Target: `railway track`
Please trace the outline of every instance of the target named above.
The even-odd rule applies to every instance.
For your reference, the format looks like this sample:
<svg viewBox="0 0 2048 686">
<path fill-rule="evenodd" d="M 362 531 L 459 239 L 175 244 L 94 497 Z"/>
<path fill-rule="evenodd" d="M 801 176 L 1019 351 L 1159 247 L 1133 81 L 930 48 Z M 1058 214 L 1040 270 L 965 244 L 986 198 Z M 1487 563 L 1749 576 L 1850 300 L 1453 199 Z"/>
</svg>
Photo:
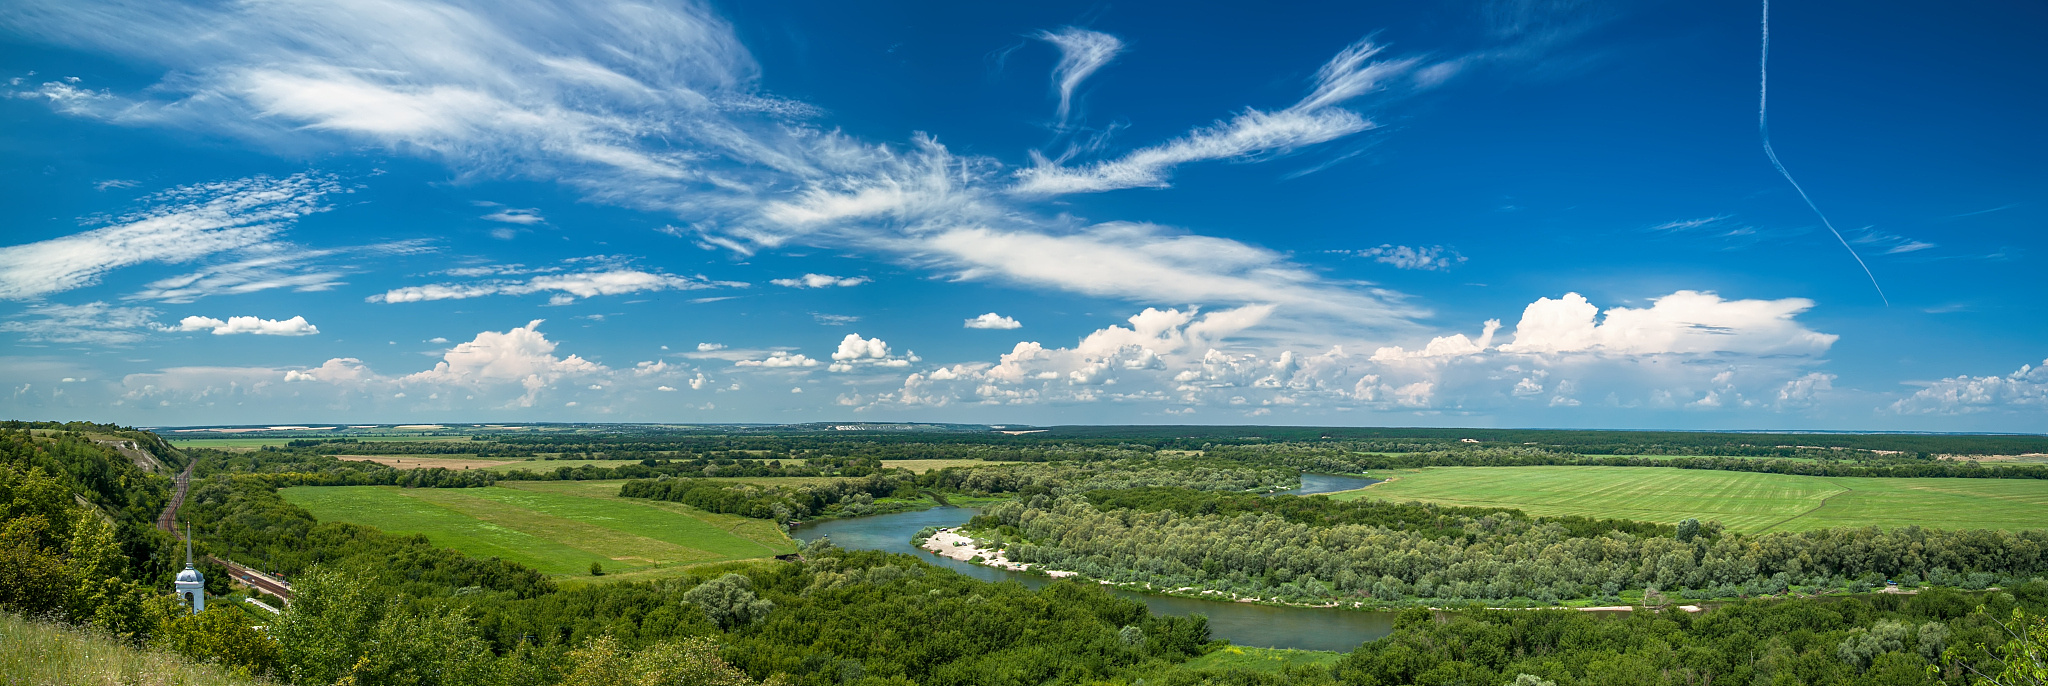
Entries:
<svg viewBox="0 0 2048 686">
<path fill-rule="evenodd" d="M 184 470 L 178 476 L 174 477 L 175 490 L 170 502 L 157 521 L 157 528 L 168 533 L 178 534 L 174 525 L 177 512 L 181 507 L 187 495 L 193 468 L 193 464 L 188 464 Z"/>
</svg>

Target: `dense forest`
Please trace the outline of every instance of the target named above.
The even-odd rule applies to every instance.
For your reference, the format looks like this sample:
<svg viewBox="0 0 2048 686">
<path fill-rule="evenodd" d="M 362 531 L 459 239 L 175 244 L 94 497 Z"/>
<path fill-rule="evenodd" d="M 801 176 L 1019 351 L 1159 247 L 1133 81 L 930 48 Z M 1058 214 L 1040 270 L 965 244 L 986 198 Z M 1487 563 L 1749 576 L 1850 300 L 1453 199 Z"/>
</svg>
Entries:
<svg viewBox="0 0 2048 686">
<path fill-rule="evenodd" d="M 1618 604 L 1624 591 L 1647 590 L 1678 598 L 1736 598 L 1816 591 L 1864 591 L 1884 586 L 1887 580 L 1977 589 L 2048 574 L 2048 531 L 1940 531 L 1915 527 L 1820 530 L 1747 536 L 1717 533 L 1711 526 L 1678 527 L 1672 534 L 1620 524 L 1530 518 L 1513 511 L 1489 512 L 1372 502 L 1337 503 L 1320 496 L 1278 496 L 1288 504 L 1245 508 L 1237 496 L 1188 492 L 1176 495 L 1116 493 L 1007 501 L 985 509 L 972 526 L 1006 546 L 1010 559 L 1122 583 L 1215 590 L 1243 597 L 1313 603 L 1334 601 L 1432 606 L 1465 601 L 1529 605 L 1590 598 Z"/>
</svg>

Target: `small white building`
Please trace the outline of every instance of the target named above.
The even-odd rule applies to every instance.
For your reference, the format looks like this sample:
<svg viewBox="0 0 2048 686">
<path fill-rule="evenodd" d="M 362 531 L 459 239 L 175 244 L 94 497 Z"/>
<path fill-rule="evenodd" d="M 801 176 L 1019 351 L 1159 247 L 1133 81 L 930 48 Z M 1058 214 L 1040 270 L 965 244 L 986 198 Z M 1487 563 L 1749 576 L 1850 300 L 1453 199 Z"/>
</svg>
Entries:
<svg viewBox="0 0 2048 686">
<path fill-rule="evenodd" d="M 187 607 L 189 611 L 196 614 L 205 611 L 205 579 L 202 573 L 194 567 L 189 524 L 186 538 L 187 556 L 187 565 L 175 578 L 174 587 L 181 605 Z"/>
</svg>

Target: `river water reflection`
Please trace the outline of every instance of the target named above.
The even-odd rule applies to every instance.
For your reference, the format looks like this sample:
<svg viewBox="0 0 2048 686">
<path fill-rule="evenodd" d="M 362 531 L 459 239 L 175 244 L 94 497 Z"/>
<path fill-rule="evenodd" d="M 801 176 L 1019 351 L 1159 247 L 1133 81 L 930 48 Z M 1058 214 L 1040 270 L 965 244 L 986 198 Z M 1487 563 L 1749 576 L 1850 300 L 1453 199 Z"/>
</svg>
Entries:
<svg viewBox="0 0 2048 686">
<path fill-rule="evenodd" d="M 1145 602 L 1153 613 L 1181 615 L 1199 613 L 1208 616 L 1211 635 L 1237 645 L 1348 652 L 1360 644 L 1391 633 L 1394 613 L 1320 608 L 1283 607 L 1160 596 L 1115 589 L 1117 595 Z M 1045 586 L 1050 580 L 1036 575 L 1001 570 L 936 556 L 911 546 L 910 539 L 924 527 L 947 527 L 963 525 L 975 514 L 975 509 L 942 507 L 922 511 L 827 521 L 801 525 L 790 533 L 805 543 L 827 535 L 837 547 L 913 554 L 930 563 L 990 582 L 1016 581 L 1033 590 Z M 1303 488 L 1286 493 L 1303 495 L 1359 488 L 1375 480 L 1321 475 L 1303 475 Z"/>
</svg>

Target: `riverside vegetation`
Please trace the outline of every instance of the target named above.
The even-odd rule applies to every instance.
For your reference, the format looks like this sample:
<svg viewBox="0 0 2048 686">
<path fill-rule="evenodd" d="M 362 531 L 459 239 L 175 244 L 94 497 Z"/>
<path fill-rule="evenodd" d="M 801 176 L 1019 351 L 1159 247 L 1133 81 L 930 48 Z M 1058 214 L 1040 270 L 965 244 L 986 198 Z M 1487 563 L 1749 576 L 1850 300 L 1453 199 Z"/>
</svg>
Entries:
<svg viewBox="0 0 2048 686">
<path fill-rule="evenodd" d="M 86 628 L 49 641 L 107 641 L 181 656 L 231 678 L 298 684 L 1046 684 L 1200 684 L 2019 683 L 2048 633 L 2048 582 L 2039 581 L 2042 532 L 1839 527 L 1792 534 L 1741 534 L 1701 521 L 1647 522 L 1588 516 L 1536 517 L 1518 510 L 1255 494 L 1293 485 L 1299 473 L 1467 463 L 1616 460 L 1526 444 L 1462 446 L 1441 430 L 1368 436 L 1344 429 L 1205 430 L 1088 428 L 1034 439 L 922 432 L 855 436 L 651 430 L 643 434 L 542 436 L 498 445 L 586 461 L 616 449 L 637 456 L 614 467 L 528 473 L 542 482 L 645 476 L 616 486 L 619 499 L 785 521 L 852 516 L 964 498 L 1000 499 L 968 528 L 1013 551 L 1086 576 L 1033 589 L 973 580 L 908 556 L 808 545 L 798 561 L 719 561 L 648 579 L 546 574 L 518 562 L 464 554 L 423 536 L 316 518 L 278 493 L 305 485 L 488 488 L 498 477 L 338 460 L 310 445 L 251 451 L 173 448 L 143 432 L 103 425 L 22 423 L 0 432 L 0 558 L 34 584 L 6 587 L 0 609 Z M 1391 635 L 1334 659 L 1233 659 L 1196 617 L 1153 616 L 1142 603 L 1108 594 L 1098 579 L 1223 586 L 1263 598 L 1406 605 Z M 170 473 L 190 463 L 197 477 L 181 514 L 206 551 L 290 577 L 296 596 L 281 618 L 246 611 L 220 570 L 209 570 L 210 590 L 227 597 L 200 616 L 181 615 L 163 594 L 178 556 L 174 539 L 148 525 L 168 498 Z M 1954 447 L 1906 436 L 1930 455 L 1891 453 L 1882 437 L 1860 437 L 1846 445 L 1757 449 L 1788 454 L 1714 456 L 1740 471 L 1773 473 L 1777 463 L 1871 470 L 1936 467 L 2031 479 L 2032 466 L 1965 467 L 1937 464 L 1933 451 L 2008 450 L 2028 444 L 1968 439 Z M 1650 608 L 1619 617 L 1562 610 L 1485 610 L 1482 605 L 1543 604 L 1549 600 L 1669 602 L 1685 598 L 1724 598 L 1700 613 Z M 911 471 L 880 467 L 885 454 L 1028 463 Z M 1680 435 L 1693 453 L 1742 452 L 1757 434 L 1717 443 Z M 1652 440 L 1565 432 L 1559 440 L 1641 448 Z M 0 662 L 0 680 L 56 679 L 16 663 Z M 152 459 L 134 460 L 107 443 L 131 435 Z M 1673 470 L 1678 458 L 1634 457 L 1645 470 Z M 1890 577 L 1918 594 L 1864 593 Z"/>
</svg>

